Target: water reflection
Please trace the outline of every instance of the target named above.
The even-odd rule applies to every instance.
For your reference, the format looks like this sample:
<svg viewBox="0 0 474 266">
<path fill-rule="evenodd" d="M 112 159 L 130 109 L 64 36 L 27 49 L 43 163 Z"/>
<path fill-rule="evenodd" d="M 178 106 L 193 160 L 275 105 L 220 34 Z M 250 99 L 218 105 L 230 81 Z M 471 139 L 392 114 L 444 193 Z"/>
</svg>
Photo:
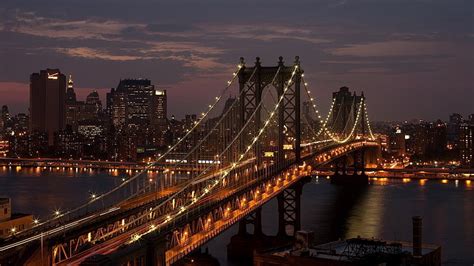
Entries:
<svg viewBox="0 0 474 266">
<path fill-rule="evenodd" d="M 381 228 L 384 211 L 384 201 L 383 190 L 375 190 L 367 188 L 365 189 L 360 189 L 360 194 L 358 201 L 349 211 L 349 215 L 346 221 L 347 232 L 344 234 L 343 238 L 350 238 L 360 236 L 376 236 L 380 235 Z"/>
</svg>

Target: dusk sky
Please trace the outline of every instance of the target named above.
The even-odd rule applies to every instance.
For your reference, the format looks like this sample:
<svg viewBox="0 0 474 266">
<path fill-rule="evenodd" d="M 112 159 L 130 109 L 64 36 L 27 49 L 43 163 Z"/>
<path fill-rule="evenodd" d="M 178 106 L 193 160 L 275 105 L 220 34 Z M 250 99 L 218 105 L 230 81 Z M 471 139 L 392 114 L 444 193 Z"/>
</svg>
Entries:
<svg viewBox="0 0 474 266">
<path fill-rule="evenodd" d="M 169 114 L 200 113 L 225 85 L 241 56 L 245 57 L 248 65 L 253 65 L 256 56 L 261 56 L 263 65 L 275 65 L 281 54 L 290 65 L 296 55 L 300 56 L 306 78 L 322 109 L 327 110 L 332 92 L 345 85 L 358 91 L 364 90 L 367 99 L 371 120 L 446 119 L 451 112 L 458 112 L 464 115 L 474 112 L 474 1 L 387 0 L 305 1 L 255 0 L 223 1 L 203 0 L 199 1 L 89 0 L 0 0 L 0 104 L 7 104 L 14 113 L 28 111 L 29 74 L 47 68 L 60 68 L 63 73 L 73 75 L 77 94 L 82 99 L 93 89 L 98 89 L 102 96 L 122 78 L 150 78 L 154 84 L 168 88 Z"/>
</svg>

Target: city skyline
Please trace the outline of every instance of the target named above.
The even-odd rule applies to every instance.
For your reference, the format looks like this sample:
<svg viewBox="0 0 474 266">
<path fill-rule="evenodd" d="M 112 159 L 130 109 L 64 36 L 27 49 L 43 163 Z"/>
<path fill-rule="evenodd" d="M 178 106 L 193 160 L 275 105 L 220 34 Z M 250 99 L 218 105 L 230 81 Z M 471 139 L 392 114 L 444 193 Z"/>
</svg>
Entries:
<svg viewBox="0 0 474 266">
<path fill-rule="evenodd" d="M 45 2 L 30 0 L 1 0 L 0 13 L 0 265 L 255 265 L 259 266 L 314 265 L 469 265 L 473 262 L 474 178 L 474 0 L 242 0 L 238 1 L 194 0 L 52 0 Z"/>
<path fill-rule="evenodd" d="M 93 93 L 98 93 L 100 102 L 107 103 L 107 94 L 118 88 L 123 80 L 138 80 L 151 81 L 146 78 L 130 78 L 120 79 L 118 82 L 118 86 L 102 89 L 98 88 L 94 89 L 90 88 L 78 88 L 70 84 L 72 78 L 72 74 L 68 74 L 69 81 L 64 83 L 69 87 L 73 88 L 75 99 L 78 101 L 84 101 Z M 441 114 L 441 117 L 435 117 L 431 119 L 425 119 L 418 117 L 409 117 L 404 119 L 392 120 L 374 120 L 374 122 L 393 123 L 401 123 L 434 122 L 439 121 L 448 122 L 450 118 L 450 115 L 459 114 L 462 118 L 469 119 L 474 114 L 470 112 L 463 113 L 459 112 L 455 110 L 448 110 L 448 113 Z M 29 102 L 26 97 L 26 105 L 24 109 L 17 109 L 18 106 L 8 104 L 4 102 L 0 104 L 0 106 L 6 106 L 12 116 L 13 115 L 24 114 L 29 115 L 30 111 L 28 106 Z M 165 118 L 170 119 L 174 117 L 178 119 L 184 119 L 186 116 L 199 114 L 199 110 L 194 113 L 188 113 L 184 112 L 180 115 L 176 115 L 167 110 L 164 110 L 167 114 Z M 168 92 L 163 87 L 153 84 L 157 89 L 157 91 L 163 91 L 167 96 Z M 30 86 L 28 84 L 27 93 L 29 98 L 30 94 Z M 174 102 L 172 98 L 170 102 Z M 230 99 L 233 97 L 229 95 Z M 171 107 L 172 110 L 176 108 Z M 168 103 L 167 107 L 170 107 Z M 338 89 L 337 87 L 334 91 Z M 343 86 L 342 88 L 347 86 Z"/>
<path fill-rule="evenodd" d="M 208 103 L 223 87 L 239 57 L 244 56 L 248 65 L 253 66 L 257 54 L 265 64 L 273 64 L 277 56 L 282 55 L 287 64 L 291 64 L 294 56 L 299 55 L 308 74 L 307 79 L 323 110 L 327 110 L 330 104 L 327 100 L 332 92 L 345 85 L 371 96 L 370 106 L 373 120 L 447 119 L 446 114 L 456 112 L 465 115 L 472 113 L 470 99 L 474 97 L 472 86 L 473 56 L 470 48 L 473 42 L 472 21 L 472 1 L 452 1 L 445 3 L 438 1 L 421 2 L 365 1 L 355 3 L 350 1 L 303 1 L 290 5 L 280 1 L 242 4 L 210 2 L 204 9 L 191 2 L 184 2 L 189 8 L 183 9 L 182 5 L 173 3 L 147 3 L 140 1 L 132 6 L 120 1 L 110 7 L 107 2 L 84 3 L 80 2 L 63 3 L 53 1 L 51 7 L 32 5 L 30 1 L 3 1 L 0 5 L 0 38 L 7 40 L 1 44 L 0 56 L 4 64 L 0 76 L 0 104 L 7 104 L 13 113 L 27 112 L 28 75 L 40 69 L 59 68 L 64 73 L 74 75 L 76 92 L 81 100 L 94 89 L 98 90 L 104 103 L 107 90 L 118 85 L 118 79 L 148 77 L 156 86 L 168 88 L 169 113 L 183 118 L 184 114 L 201 112 L 200 107 Z M 258 16 L 264 12 L 273 12 L 276 16 Z"/>
</svg>

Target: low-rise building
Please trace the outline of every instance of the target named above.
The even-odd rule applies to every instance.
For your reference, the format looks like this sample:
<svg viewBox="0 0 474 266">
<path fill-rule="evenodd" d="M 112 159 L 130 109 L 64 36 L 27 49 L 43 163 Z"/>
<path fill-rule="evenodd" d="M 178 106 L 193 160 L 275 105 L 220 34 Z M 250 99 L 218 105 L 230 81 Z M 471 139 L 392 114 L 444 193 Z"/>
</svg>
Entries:
<svg viewBox="0 0 474 266">
<path fill-rule="evenodd" d="M 33 216 L 28 214 L 12 213 L 11 202 L 11 198 L 0 198 L 0 238 L 6 238 L 26 229 L 31 228 L 33 224 Z"/>
</svg>

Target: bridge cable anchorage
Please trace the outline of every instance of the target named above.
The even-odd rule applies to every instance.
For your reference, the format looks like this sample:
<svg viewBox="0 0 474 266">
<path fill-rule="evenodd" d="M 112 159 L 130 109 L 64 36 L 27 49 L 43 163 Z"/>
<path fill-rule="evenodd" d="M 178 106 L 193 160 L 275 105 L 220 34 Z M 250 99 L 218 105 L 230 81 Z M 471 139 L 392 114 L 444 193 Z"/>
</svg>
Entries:
<svg viewBox="0 0 474 266">
<path fill-rule="evenodd" d="M 167 224 L 180 215 L 193 205 L 200 199 L 201 199 L 212 191 L 224 178 L 228 176 L 230 172 L 236 168 L 237 166 L 249 152 L 259 139 L 260 137 L 268 126 L 271 120 L 275 114 L 286 93 L 288 89 L 292 84 L 293 78 L 299 66 L 295 65 L 294 69 L 288 82 L 285 86 L 282 94 L 278 102 L 275 106 L 274 110 L 270 113 L 270 117 L 264 122 L 262 127 L 258 132 L 254 138 L 252 139 L 251 143 L 245 150 L 238 158 L 235 162 L 231 164 L 230 168 L 222 172 L 221 171 L 222 175 L 215 179 L 214 182 L 208 185 L 205 190 L 201 191 L 201 195 L 195 195 L 194 199 L 190 201 L 187 205 L 183 205 L 177 210 L 167 215 L 167 218 L 162 222 L 158 224 L 155 224 L 154 230 L 156 230 Z M 168 203 L 192 184 L 191 182 L 184 188 L 179 191 L 157 206 L 150 211 L 157 211 L 159 207 L 164 207 L 166 203 Z M 249 119 L 239 133 L 228 147 L 234 143 L 241 135 L 243 131 L 250 123 L 251 119 Z M 260 107 L 261 101 L 259 105 L 255 110 L 258 110 Z M 143 217 L 137 217 L 137 220 L 144 218 Z M 255 115 L 256 111 L 251 115 Z M 129 222 L 131 223 L 135 221 Z"/>
<path fill-rule="evenodd" d="M 92 204 L 95 204 L 109 195 L 133 181 L 139 176 L 146 172 L 158 162 L 172 151 L 187 137 L 196 129 L 221 100 L 236 79 L 239 73 L 245 64 L 241 63 L 237 65 L 237 70 L 232 74 L 232 78 L 228 81 L 226 86 L 221 92 L 219 96 L 215 97 L 215 102 L 209 106 L 209 109 L 203 113 L 199 120 L 195 122 L 192 128 L 186 132 L 187 133 L 155 161 L 149 164 L 142 170 L 134 176 L 126 180 L 119 185 L 107 192 L 100 195 L 95 194 L 92 200 L 89 199 L 87 202 L 75 208 L 56 215 L 52 218 L 48 219 L 36 224 L 33 228 L 25 230 L 16 234 L 17 238 L 23 233 L 27 233 L 33 229 L 36 233 L 40 229 L 47 229 L 55 226 L 59 223 L 63 224 L 72 219 L 83 217 L 92 211 L 89 209 Z M 102 207 L 101 209 L 106 209 Z"/>
</svg>

